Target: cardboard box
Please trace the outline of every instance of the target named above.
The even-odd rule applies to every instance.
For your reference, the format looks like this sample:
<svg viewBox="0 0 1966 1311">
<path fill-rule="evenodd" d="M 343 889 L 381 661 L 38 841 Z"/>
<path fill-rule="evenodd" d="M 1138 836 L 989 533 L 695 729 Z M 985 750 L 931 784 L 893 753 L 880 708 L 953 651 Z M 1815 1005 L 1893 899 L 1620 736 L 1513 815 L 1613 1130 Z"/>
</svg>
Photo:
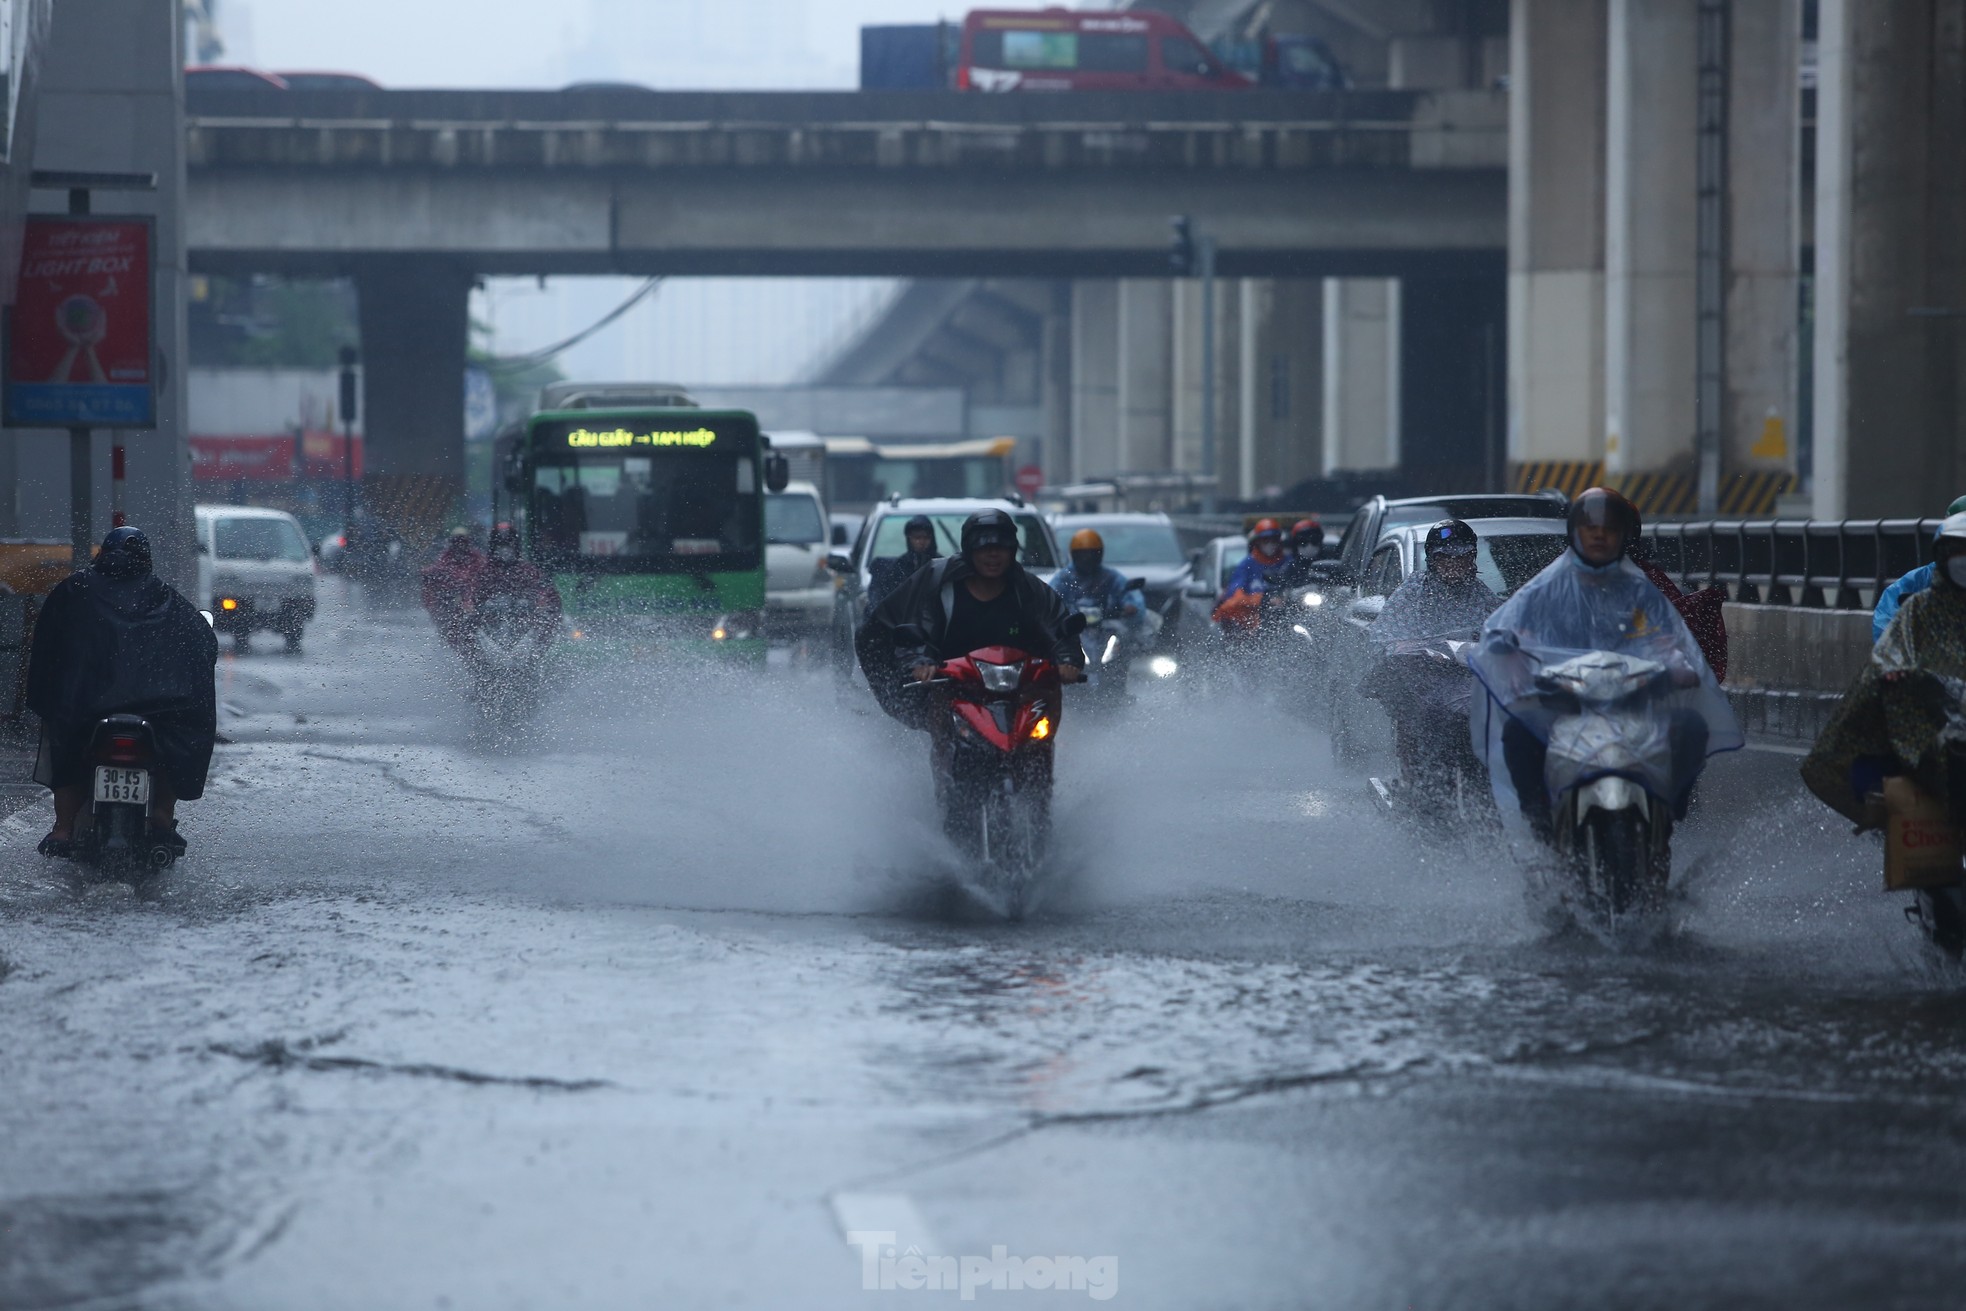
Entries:
<svg viewBox="0 0 1966 1311">
<path fill-rule="evenodd" d="M 1885 889 L 1889 891 L 1957 885 L 1962 879 L 1962 847 L 1960 834 L 1952 823 L 1944 803 L 1917 788 L 1907 777 L 1887 778 L 1884 790 L 1886 824 Z"/>
</svg>

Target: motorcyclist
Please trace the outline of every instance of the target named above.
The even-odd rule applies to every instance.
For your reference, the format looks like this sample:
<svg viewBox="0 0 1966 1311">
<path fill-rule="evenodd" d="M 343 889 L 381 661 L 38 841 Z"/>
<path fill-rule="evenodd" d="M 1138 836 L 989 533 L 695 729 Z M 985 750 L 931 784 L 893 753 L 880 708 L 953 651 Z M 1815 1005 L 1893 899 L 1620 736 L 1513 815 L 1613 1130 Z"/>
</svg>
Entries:
<svg viewBox="0 0 1966 1311">
<path fill-rule="evenodd" d="M 1887 627 L 1908 598 L 1933 587 L 1939 569 L 1935 563 L 1925 565 L 1908 572 L 1886 587 L 1880 594 L 1873 613 L 1872 635 L 1874 644 L 1881 639 Z M 1948 518 L 1966 511 L 1966 494 L 1954 499 L 1945 512 Z"/>
<path fill-rule="evenodd" d="M 1640 522 L 1636 508 L 1616 491 L 1591 487 L 1571 504 L 1568 527 L 1569 549 L 1525 585 L 1486 622 L 1480 647 L 1468 660 L 1489 693 L 1474 706 L 1476 746 L 1492 762 L 1498 752 L 1506 768 L 1503 774 L 1524 816 L 1538 833 L 1547 834 L 1552 816 L 1545 781 L 1546 741 L 1531 724 L 1541 705 L 1534 678 L 1543 666 L 1587 652 L 1615 652 L 1663 664 L 1673 687 L 1684 693 L 1659 708 L 1670 735 L 1672 804 L 1681 815 L 1709 751 L 1740 746 L 1739 729 L 1696 642 L 1678 612 L 1625 554 Z"/>
<path fill-rule="evenodd" d="M 925 515 L 914 515 L 904 525 L 905 552 L 897 557 L 874 559 L 869 566 L 870 581 L 868 592 L 869 609 L 876 607 L 908 578 L 936 561 L 934 523 Z"/>
<path fill-rule="evenodd" d="M 1391 715 L 1402 778 L 1410 784 L 1422 777 L 1427 762 L 1444 747 L 1461 750 L 1475 683 L 1459 665 L 1441 666 L 1437 676 L 1417 677 L 1406 662 L 1389 658 L 1400 643 L 1447 636 L 1471 640 L 1501 601 L 1477 573 L 1478 536 L 1467 523 L 1450 518 L 1428 528 L 1423 547 L 1426 567 L 1398 587 L 1366 632 L 1380 645 L 1381 658 L 1372 664 L 1360 691 L 1383 704 Z"/>
<path fill-rule="evenodd" d="M 1684 592 L 1654 560 L 1652 546 L 1643 536 L 1642 522 L 1635 519 L 1626 555 L 1677 610 L 1693 635 L 1718 682 L 1725 682 L 1728 659 L 1728 637 L 1724 620 L 1725 590 L 1717 586 L 1710 586 L 1693 593 Z"/>
<path fill-rule="evenodd" d="M 1008 646 L 1056 662 L 1063 682 L 1077 682 L 1086 659 L 1078 639 L 1065 630 L 1071 613 L 1060 596 L 1019 564 L 1017 526 L 1007 513 L 990 508 L 969 516 L 961 529 L 961 552 L 915 573 L 871 613 L 854 638 L 860 666 L 883 709 L 914 728 L 926 726 L 917 700 L 900 695 L 899 674 L 907 670 L 917 683 L 932 677 L 939 662 L 986 646 Z"/>
<path fill-rule="evenodd" d="M 1274 583 L 1276 574 L 1282 565 L 1284 533 L 1279 520 L 1263 517 L 1252 526 L 1249 537 L 1250 552 L 1232 573 L 1222 591 L 1212 617 L 1227 635 L 1252 636 L 1259 627 L 1262 596 Z"/>
<path fill-rule="evenodd" d="M 469 612 L 476 612 L 497 597 L 517 597 L 534 601 L 536 620 L 542 642 L 550 640 L 557 630 L 562 612 L 561 598 L 550 578 L 544 571 L 522 558 L 519 532 L 510 522 L 500 522 L 493 527 L 488 539 L 487 558 L 472 580 L 467 595 Z M 470 614 L 463 623 L 465 633 L 470 631 Z"/>
<path fill-rule="evenodd" d="M 1905 599 L 1801 767 L 1804 782 L 1817 797 L 1861 826 L 1877 822 L 1864 803 L 1868 796 L 1882 791 L 1885 777 L 1907 775 L 1925 792 L 1949 802 L 1957 815 L 1966 799 L 1966 744 L 1951 744 L 1948 723 L 1957 712 L 1961 680 L 1966 680 L 1966 512 L 1955 512 L 1943 521 L 1935 538 L 1934 582 Z M 1919 674 L 1942 680 L 1940 688 L 1919 687 Z"/>
<path fill-rule="evenodd" d="M 453 529 L 445 546 L 435 561 L 421 571 L 421 601 L 441 636 L 453 647 L 464 641 L 471 587 L 486 562 L 486 555 L 475 547 L 469 527 L 459 526 Z"/>
<path fill-rule="evenodd" d="M 150 542 L 140 528 L 113 528 L 90 566 L 56 585 L 43 604 L 34 626 L 25 702 L 42 720 L 41 743 L 33 778 L 53 792 L 55 823 L 38 848 L 44 855 L 61 858 L 71 855 L 75 826 L 89 795 L 92 775 L 84 754 L 94 725 L 111 714 L 139 714 L 150 723 L 161 767 L 154 773 L 149 824 L 154 834 L 183 854 L 186 844 L 177 833 L 176 803 L 201 798 L 216 735 L 215 667 L 219 648 L 212 627 L 189 601 L 153 574 Z"/>
<path fill-rule="evenodd" d="M 1293 589 L 1311 584 L 1316 578 L 1310 567 L 1320 558 L 1324 544 L 1324 534 L 1321 522 L 1315 515 L 1294 522 L 1288 537 L 1288 549 L 1282 564 L 1274 572 L 1272 587 L 1276 589 Z"/>
<path fill-rule="evenodd" d="M 1380 641 L 1458 633 L 1471 639 L 1502 601 L 1480 578 L 1477 571 L 1478 536 L 1466 522 L 1449 518 L 1429 527 L 1422 547 L 1426 568 L 1405 581 L 1391 596 L 1367 632 Z"/>
<path fill-rule="evenodd" d="M 1076 608 L 1082 603 L 1089 603 L 1109 618 L 1126 620 L 1129 634 L 1136 642 L 1144 636 L 1146 601 L 1143 590 L 1128 587 L 1128 579 L 1119 571 L 1105 566 L 1103 538 L 1092 528 L 1076 531 L 1069 543 L 1071 565 L 1055 572 L 1047 581 L 1069 607 Z"/>
</svg>

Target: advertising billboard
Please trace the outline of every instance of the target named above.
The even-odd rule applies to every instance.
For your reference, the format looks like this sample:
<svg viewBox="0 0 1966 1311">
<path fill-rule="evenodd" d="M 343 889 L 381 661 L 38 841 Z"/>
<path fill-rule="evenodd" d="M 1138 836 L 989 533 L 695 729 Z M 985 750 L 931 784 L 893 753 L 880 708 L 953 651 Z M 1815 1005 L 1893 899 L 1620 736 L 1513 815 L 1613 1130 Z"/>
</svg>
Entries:
<svg viewBox="0 0 1966 1311">
<path fill-rule="evenodd" d="M 9 318 L 3 423 L 15 427 L 154 428 L 156 369 L 152 304 L 153 232 L 148 217 L 34 215 L 27 218 L 16 303 Z"/>
</svg>

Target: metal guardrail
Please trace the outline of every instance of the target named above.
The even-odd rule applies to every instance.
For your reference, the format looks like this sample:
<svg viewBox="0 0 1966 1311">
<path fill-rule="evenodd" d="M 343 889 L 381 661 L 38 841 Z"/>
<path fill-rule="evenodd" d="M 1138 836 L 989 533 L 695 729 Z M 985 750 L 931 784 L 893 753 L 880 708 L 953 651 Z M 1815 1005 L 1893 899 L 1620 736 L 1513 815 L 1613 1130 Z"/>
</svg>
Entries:
<svg viewBox="0 0 1966 1311">
<path fill-rule="evenodd" d="M 1882 589 L 1907 572 L 1929 562 L 1939 519 L 1897 519 L 1889 520 L 1745 520 L 1653 524 L 1647 531 L 1658 564 L 1693 588 L 1720 585 L 1735 602 L 1837 609 L 1868 609 Z"/>
</svg>

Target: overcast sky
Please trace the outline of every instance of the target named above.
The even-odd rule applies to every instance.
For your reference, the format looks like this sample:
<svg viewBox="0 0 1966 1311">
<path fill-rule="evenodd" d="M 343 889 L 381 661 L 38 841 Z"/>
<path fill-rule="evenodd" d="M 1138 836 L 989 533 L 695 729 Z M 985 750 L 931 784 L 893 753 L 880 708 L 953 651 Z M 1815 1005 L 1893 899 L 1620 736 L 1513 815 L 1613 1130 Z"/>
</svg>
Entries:
<svg viewBox="0 0 1966 1311">
<path fill-rule="evenodd" d="M 356 71 L 390 87 L 553 87 L 576 81 L 631 81 L 657 88 L 762 89 L 851 88 L 858 80 L 858 32 L 862 24 L 959 18 L 970 6 L 927 0 L 507 0 L 216 0 L 228 61 L 267 69 Z M 697 280 L 671 282 L 659 295 L 559 359 L 568 376 L 587 379 L 659 379 L 683 383 L 790 382 L 877 308 L 891 284 L 869 280 Z M 616 278 L 553 279 L 544 293 L 530 280 L 497 279 L 474 301 L 473 316 L 496 327 L 495 350 L 517 354 L 563 339 L 600 317 L 640 284 Z"/>
</svg>

